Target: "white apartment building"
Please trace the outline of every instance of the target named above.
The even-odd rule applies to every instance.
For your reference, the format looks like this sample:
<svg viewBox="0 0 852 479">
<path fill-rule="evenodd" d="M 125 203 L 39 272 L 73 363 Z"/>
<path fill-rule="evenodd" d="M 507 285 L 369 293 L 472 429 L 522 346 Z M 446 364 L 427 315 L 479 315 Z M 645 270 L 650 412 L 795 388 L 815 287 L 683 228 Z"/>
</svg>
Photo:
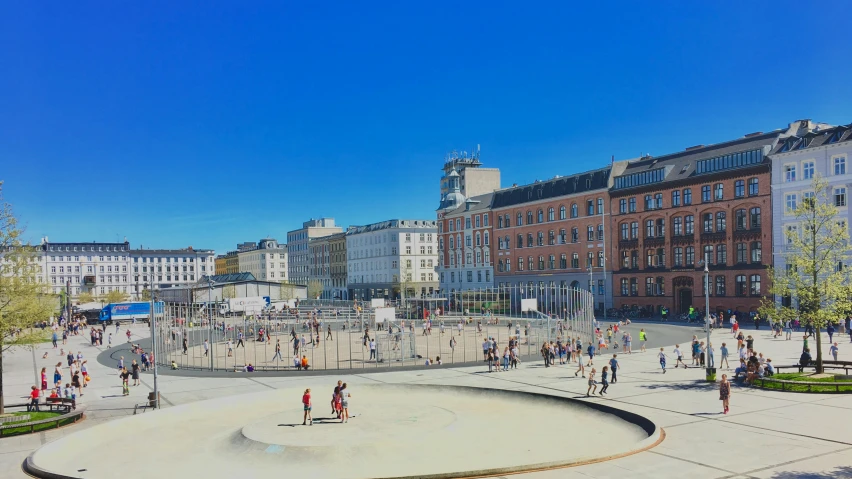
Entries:
<svg viewBox="0 0 852 479">
<path fill-rule="evenodd" d="M 398 299 L 405 288 L 405 297 L 423 297 L 435 294 L 439 286 L 436 269 L 438 260 L 438 246 L 437 223 L 433 220 L 407 220 L 395 219 L 365 226 L 351 227 L 346 232 L 347 267 L 349 298 L 366 300 L 377 298 Z"/>
<path fill-rule="evenodd" d="M 70 242 L 52 243 L 45 237 L 41 239 L 39 263 L 41 267 L 36 281 L 43 281 L 50 286 L 54 294 L 58 294 L 67 286 L 71 297 L 75 298 L 81 293 L 86 292 L 96 296 L 103 295 L 113 291 L 131 293 L 132 278 L 130 272 L 130 248 L 128 242 L 118 243 L 95 243 Z"/>
<path fill-rule="evenodd" d="M 802 234 L 802 229 L 792 212 L 804 200 L 815 195 L 812 185 L 815 176 L 821 176 L 827 183 L 828 193 L 838 210 L 837 222 L 849 226 L 852 222 L 852 210 L 849 206 L 849 196 L 852 192 L 852 125 L 833 127 L 823 124 L 815 124 L 809 120 L 801 120 L 798 134 L 781 139 L 770 154 L 772 165 L 772 215 L 773 261 L 776 269 L 785 270 L 789 244 L 787 232 Z M 775 298 L 789 306 L 791 298 Z M 843 261 L 845 268 L 849 266 L 849 258 Z"/>
<path fill-rule="evenodd" d="M 194 284 L 203 276 L 215 274 L 215 251 L 207 249 L 195 249 L 191 246 L 183 249 L 147 249 L 141 247 L 129 251 L 132 264 L 132 299 L 138 300 L 142 298 L 142 290 L 163 289 Z"/>
<path fill-rule="evenodd" d="M 343 231 L 341 228 L 336 226 L 333 218 L 322 218 L 318 219 L 311 219 L 303 223 L 303 228 L 291 231 L 287 233 L 287 243 L 289 278 L 290 282 L 302 285 L 306 285 L 310 278 L 310 256 L 309 245 L 310 239 L 322 237 Z"/>
<path fill-rule="evenodd" d="M 493 192 L 467 199 L 462 199 L 460 204 L 452 202 L 442 204 L 438 212 L 439 240 L 438 249 L 440 253 L 438 267 L 441 295 L 445 296 L 457 291 L 491 288 L 494 286 L 494 267 L 491 254 L 491 205 Z"/>
<path fill-rule="evenodd" d="M 275 239 L 271 238 L 260 239 L 257 246 L 253 248 L 242 247 L 237 254 L 239 262 L 239 272 L 251 272 L 257 279 L 262 281 L 279 282 L 288 281 L 288 250 L 287 245 L 279 245 Z"/>
</svg>

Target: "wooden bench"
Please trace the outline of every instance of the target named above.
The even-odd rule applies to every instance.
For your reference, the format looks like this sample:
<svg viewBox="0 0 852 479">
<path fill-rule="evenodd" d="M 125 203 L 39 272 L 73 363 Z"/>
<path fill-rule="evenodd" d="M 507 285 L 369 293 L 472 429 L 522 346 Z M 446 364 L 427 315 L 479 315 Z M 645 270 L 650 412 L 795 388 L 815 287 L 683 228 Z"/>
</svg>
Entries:
<svg viewBox="0 0 852 479">
<path fill-rule="evenodd" d="M 54 398 L 48 397 L 45 402 L 51 412 L 52 411 L 57 410 L 66 413 L 70 412 L 72 409 L 76 409 L 76 402 L 74 399 L 62 398 Z"/>
<path fill-rule="evenodd" d="M 846 375 L 849 375 L 849 371 L 852 370 L 852 361 L 843 361 L 823 360 L 823 369 L 843 369 Z M 774 366 L 777 372 L 779 372 L 783 369 L 795 369 L 797 373 L 799 369 L 803 367 L 798 364 L 792 364 L 794 365 Z M 812 360 L 805 368 L 815 368 L 816 364 L 816 360 Z"/>
</svg>

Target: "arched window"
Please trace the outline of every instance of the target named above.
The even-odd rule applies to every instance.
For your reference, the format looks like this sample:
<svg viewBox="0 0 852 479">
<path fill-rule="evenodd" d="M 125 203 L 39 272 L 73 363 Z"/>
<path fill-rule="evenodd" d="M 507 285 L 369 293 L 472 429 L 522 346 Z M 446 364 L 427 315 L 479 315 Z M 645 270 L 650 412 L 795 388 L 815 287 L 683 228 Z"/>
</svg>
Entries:
<svg viewBox="0 0 852 479">
<path fill-rule="evenodd" d="M 455 248 L 454 236 L 450 236 L 449 239 L 449 246 L 451 250 Z"/>
<path fill-rule="evenodd" d="M 506 249 L 510 249 L 510 240 L 508 235 L 507 235 L 504 240 L 504 245 Z"/>
<path fill-rule="evenodd" d="M 531 211 L 527 211 L 527 223 L 525 224 L 529 225 L 533 224 L 533 214 Z"/>
<path fill-rule="evenodd" d="M 523 214 L 519 212 L 518 214 L 517 212 L 517 220 L 516 225 L 518 226 L 522 226 L 523 224 Z"/>
<path fill-rule="evenodd" d="M 541 209 L 540 208 L 537 212 L 537 223 L 541 223 L 544 221 L 543 210 Z"/>
<path fill-rule="evenodd" d="M 543 246 L 544 244 L 544 237 L 543 232 L 539 231 L 538 233 L 537 231 L 537 245 L 539 246 Z"/>
<path fill-rule="evenodd" d="M 564 205 L 561 205 L 559 211 L 559 219 L 562 220 L 566 219 L 566 209 Z"/>
<path fill-rule="evenodd" d="M 517 237 L 517 246 L 518 248 L 522 248 L 523 246 L 523 236 L 522 234 L 518 234 Z"/>
<path fill-rule="evenodd" d="M 576 203 L 573 203 L 571 206 L 571 218 L 576 218 L 578 215 L 578 207 Z"/>
<path fill-rule="evenodd" d="M 548 221 L 554 221 L 555 219 L 555 211 L 553 207 L 549 207 L 548 210 Z"/>
<path fill-rule="evenodd" d="M 503 248 L 503 239 L 498 237 L 498 250 L 502 250 Z"/>
<path fill-rule="evenodd" d="M 533 247 L 533 237 L 532 233 L 528 233 L 527 236 L 527 247 Z"/>
<path fill-rule="evenodd" d="M 489 243 L 489 234 L 487 230 L 486 232 L 485 230 L 483 239 L 484 239 L 483 243 L 484 245 L 488 245 Z"/>
<path fill-rule="evenodd" d="M 478 246 L 476 247 L 481 246 L 481 237 L 479 232 L 477 232 L 475 236 L 475 245 Z"/>
<path fill-rule="evenodd" d="M 503 218 L 502 216 L 498 216 L 498 228 L 502 228 L 503 226 Z"/>
</svg>

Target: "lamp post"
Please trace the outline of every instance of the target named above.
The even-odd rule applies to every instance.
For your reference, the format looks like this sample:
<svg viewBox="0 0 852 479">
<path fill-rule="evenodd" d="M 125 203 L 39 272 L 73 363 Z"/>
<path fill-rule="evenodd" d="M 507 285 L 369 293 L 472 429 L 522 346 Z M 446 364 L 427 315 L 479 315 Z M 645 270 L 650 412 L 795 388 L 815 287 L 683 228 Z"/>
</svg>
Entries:
<svg viewBox="0 0 852 479">
<path fill-rule="evenodd" d="M 709 272 L 709 260 L 708 253 L 705 253 L 705 257 L 703 261 L 704 270 L 705 294 L 705 323 L 706 337 L 705 364 L 706 380 L 715 382 L 715 370 L 711 371 L 711 369 L 716 369 L 710 367 L 710 338 L 711 334 L 709 304 L 710 279 Z"/>
<path fill-rule="evenodd" d="M 157 361 L 159 358 L 159 354 L 157 350 L 156 325 L 156 296 L 152 283 L 150 313 L 150 320 L 152 344 L 152 353 L 154 357 L 153 366 L 153 388 L 155 409 L 160 409 L 160 399 L 158 385 L 158 374 Z"/>
<path fill-rule="evenodd" d="M 595 303 L 595 298 L 593 272 L 593 266 L 590 264 L 588 268 L 589 276 L 589 281 L 590 289 L 592 304 L 593 317 L 594 317 Z"/>
<path fill-rule="evenodd" d="M 213 289 L 211 276 L 207 275 L 209 289 L 207 301 L 208 307 L 208 323 L 210 342 L 210 348 L 212 351 L 213 341 L 213 316 L 212 295 Z M 212 352 L 209 354 L 210 364 L 210 370 L 213 371 L 214 369 L 213 353 Z"/>
</svg>

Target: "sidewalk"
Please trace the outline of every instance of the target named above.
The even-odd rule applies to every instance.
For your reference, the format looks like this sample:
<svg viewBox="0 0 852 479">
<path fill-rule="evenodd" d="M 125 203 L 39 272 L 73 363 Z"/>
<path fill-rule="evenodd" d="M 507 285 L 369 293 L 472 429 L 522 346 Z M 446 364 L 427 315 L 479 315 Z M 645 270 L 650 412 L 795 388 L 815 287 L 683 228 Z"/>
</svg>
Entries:
<svg viewBox="0 0 852 479">
<path fill-rule="evenodd" d="M 607 477 L 677 478 L 825 478 L 852 477 L 852 439 L 847 432 L 852 429 L 852 395 L 786 393 L 733 386 L 730 414 L 723 416 L 717 386 L 705 383 L 703 368 L 673 369 L 662 375 L 657 358 L 658 348 L 644 353 L 619 354 L 618 382 L 610 385 L 608 397 L 585 398 L 586 381 L 574 375 L 575 365 L 544 367 L 541 361 L 522 363 L 520 370 L 488 374 L 483 366 L 340 375 L 340 379 L 354 385 L 376 382 L 457 385 L 527 391 L 575 398 L 585 401 L 603 401 L 610 405 L 646 416 L 664 428 L 667 438 L 652 450 L 612 461 L 566 469 L 525 474 L 530 479 Z M 46 441 L 133 411 L 125 409 L 145 400 L 152 376 L 143 374 L 143 386 L 132 388 L 130 398 L 120 398 L 120 382 L 115 372 L 94 363 L 91 368 L 94 379 L 84 398 L 91 411 L 89 417 L 78 426 L 11 440 L 0 440 L 0 477 L 27 477 L 19 470 L 22 459 Z M 214 398 L 278 388 L 317 387 L 333 384 L 338 377 L 254 377 L 250 374 L 237 378 L 201 378 L 160 376 L 163 407 Z M 755 337 L 755 349 L 780 365 L 795 363 L 801 351 L 801 333 L 798 340 L 771 339 L 771 331 L 746 331 Z M 25 394 L 33 378 L 30 354 L 17 351 L 8 359 L 7 386 Z M 727 342 L 733 358 L 736 342 L 726 330 L 716 330 L 712 337 L 718 363 L 720 343 Z M 852 359 L 852 344 L 841 343 L 839 359 Z M 599 371 L 612 354 L 596 357 L 595 366 Z M 87 358 L 91 359 L 97 349 L 81 345 Z M 583 433 L 579 431 L 551 431 L 555 439 L 562 433 Z M 145 335 L 144 326 L 136 326 L 133 334 Z M 665 348 L 673 366 L 672 345 Z M 823 333 L 825 350 L 828 339 Z M 74 338 L 78 343 L 88 338 Z"/>
</svg>

